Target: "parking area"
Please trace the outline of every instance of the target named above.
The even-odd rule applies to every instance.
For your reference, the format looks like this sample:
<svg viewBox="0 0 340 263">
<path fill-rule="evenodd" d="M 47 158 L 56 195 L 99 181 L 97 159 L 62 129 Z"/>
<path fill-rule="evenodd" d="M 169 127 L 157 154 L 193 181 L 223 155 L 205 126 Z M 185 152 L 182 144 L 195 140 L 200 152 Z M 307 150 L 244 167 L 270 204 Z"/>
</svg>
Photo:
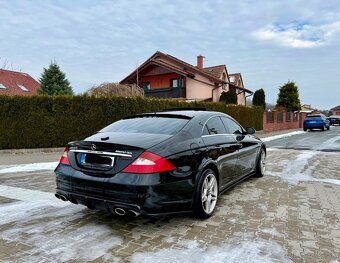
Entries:
<svg viewBox="0 0 340 263">
<path fill-rule="evenodd" d="M 332 127 L 330 132 L 310 132 L 268 142 L 267 169 L 264 178 L 251 178 L 220 196 L 217 211 L 211 218 L 202 221 L 186 215 L 159 218 L 131 217 L 115 217 L 99 211 L 93 211 L 81 206 L 60 201 L 53 196 L 55 190 L 54 173 L 47 164 L 43 171 L 36 167 L 18 169 L 15 163 L 31 163 L 19 161 L 21 157 L 40 159 L 26 154 L 3 157 L 0 167 L 0 262 L 166 262 L 338 262 L 340 256 L 340 127 Z M 12 160 L 6 167 L 5 160 Z M 310 140 L 319 142 L 308 144 Z M 50 160 L 44 155 L 45 161 Z"/>
</svg>

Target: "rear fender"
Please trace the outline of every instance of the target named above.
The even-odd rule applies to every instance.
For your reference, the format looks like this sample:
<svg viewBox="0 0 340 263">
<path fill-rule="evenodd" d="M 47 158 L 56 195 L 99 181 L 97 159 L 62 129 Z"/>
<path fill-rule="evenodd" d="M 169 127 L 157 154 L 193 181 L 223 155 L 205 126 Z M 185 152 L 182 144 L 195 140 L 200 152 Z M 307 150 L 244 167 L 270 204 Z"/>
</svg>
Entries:
<svg viewBox="0 0 340 263">
<path fill-rule="evenodd" d="M 196 181 L 197 183 L 199 179 L 202 175 L 204 170 L 205 171 L 206 169 L 210 169 L 214 171 L 217 177 L 219 188 L 220 186 L 219 182 L 221 181 L 221 176 L 216 162 L 212 160 L 210 160 L 206 162 L 201 164 L 199 168 L 199 172 L 197 174 Z"/>
</svg>

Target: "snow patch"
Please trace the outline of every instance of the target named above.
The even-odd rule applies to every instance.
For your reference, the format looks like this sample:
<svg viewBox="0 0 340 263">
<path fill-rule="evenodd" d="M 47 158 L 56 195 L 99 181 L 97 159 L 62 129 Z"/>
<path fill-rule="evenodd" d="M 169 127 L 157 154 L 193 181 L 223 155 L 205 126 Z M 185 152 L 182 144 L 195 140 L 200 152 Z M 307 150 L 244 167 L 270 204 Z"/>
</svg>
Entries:
<svg viewBox="0 0 340 263">
<path fill-rule="evenodd" d="M 12 199 L 24 201 L 35 202 L 41 202 L 45 204 L 45 205 L 49 205 L 59 207 L 63 207 L 69 205 L 69 203 L 68 202 L 64 202 L 56 198 L 53 193 L 39 191 L 21 188 L 2 185 L 0 185 L 0 196 Z"/>
<path fill-rule="evenodd" d="M 295 131 L 293 132 L 292 132 L 284 134 L 276 135 L 267 137 L 260 139 L 264 142 L 268 142 L 270 141 L 279 139 L 292 136 L 302 134 L 307 132 L 301 131 Z"/>
<path fill-rule="evenodd" d="M 0 167 L 0 174 L 11 173 L 24 172 L 28 172 L 42 170 L 54 170 L 57 166 L 60 163 L 58 162 L 45 162 L 43 163 L 39 163 L 23 164 L 12 166 L 7 167 L 3 168 Z"/>
<path fill-rule="evenodd" d="M 193 247 L 189 247 L 181 249 L 166 249 L 155 252 L 139 252 L 132 255 L 131 262 L 146 263 L 152 262 L 155 263 L 171 262 L 175 263 L 196 262 L 194 263 L 207 262 L 222 263 L 226 262 L 241 263 L 245 262 L 254 263 L 285 262 L 292 262 L 288 257 L 285 251 L 280 245 L 273 241 L 268 241 L 260 239 L 255 241 L 241 241 L 234 240 L 229 244 L 225 244 L 221 246 Z"/>
<path fill-rule="evenodd" d="M 275 229 L 273 228 L 266 228 L 264 229 L 259 230 L 263 233 L 269 234 L 276 237 L 280 237 L 284 236 Z"/>
<path fill-rule="evenodd" d="M 38 262 L 45 261 L 47 256 L 50 261 L 54 262 L 81 261 L 91 261 L 103 256 L 111 262 L 115 259 L 110 252 L 115 246 L 121 244 L 121 239 L 115 235 L 114 231 L 107 225 L 103 223 L 97 225 L 96 220 L 91 220 L 94 213 L 83 207 L 72 206 L 68 206 L 62 209 L 49 206 L 44 202 L 24 202 L 21 201 L 0 205 L 0 218 L 1 238 L 7 241 L 14 242 L 22 242 L 32 247 L 27 252 L 35 257 L 28 256 L 27 262 Z"/>
<path fill-rule="evenodd" d="M 316 182 L 327 183 L 331 184 L 340 185 L 340 180 L 334 179 L 326 179 L 316 178 L 312 177 L 313 172 L 316 170 L 318 165 L 319 165 L 319 161 L 315 161 L 311 164 L 308 163 L 313 157 L 319 153 L 318 151 L 304 151 L 297 156 L 294 160 L 284 160 L 277 164 L 278 166 L 283 168 L 281 172 L 273 172 L 267 170 L 266 174 L 270 176 L 276 176 L 288 182 L 289 184 L 296 185 L 300 182 Z M 321 148 L 328 143 L 320 145 L 320 149 Z"/>
</svg>

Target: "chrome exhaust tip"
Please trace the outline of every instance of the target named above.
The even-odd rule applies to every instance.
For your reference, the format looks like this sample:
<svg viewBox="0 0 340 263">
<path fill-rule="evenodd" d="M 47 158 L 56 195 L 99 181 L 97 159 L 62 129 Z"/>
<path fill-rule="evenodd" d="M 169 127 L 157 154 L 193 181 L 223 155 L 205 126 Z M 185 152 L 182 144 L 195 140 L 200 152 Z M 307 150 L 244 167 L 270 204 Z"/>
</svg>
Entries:
<svg viewBox="0 0 340 263">
<path fill-rule="evenodd" d="M 123 216 L 127 213 L 126 212 L 124 209 L 120 208 L 115 208 L 114 211 L 117 215 L 122 216 Z"/>
<path fill-rule="evenodd" d="M 129 210 L 128 212 L 130 212 L 128 213 L 134 217 L 136 217 L 140 215 L 141 213 L 138 212 L 133 210 Z"/>
<path fill-rule="evenodd" d="M 59 195 L 61 200 L 64 201 L 68 201 L 68 198 L 67 197 L 63 195 Z"/>
</svg>

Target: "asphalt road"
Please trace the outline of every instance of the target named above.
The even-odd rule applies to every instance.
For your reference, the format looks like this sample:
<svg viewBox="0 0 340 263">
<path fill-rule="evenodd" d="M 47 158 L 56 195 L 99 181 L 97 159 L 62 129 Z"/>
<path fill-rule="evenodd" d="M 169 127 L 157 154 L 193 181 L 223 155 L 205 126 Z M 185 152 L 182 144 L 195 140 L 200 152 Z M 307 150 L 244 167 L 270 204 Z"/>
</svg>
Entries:
<svg viewBox="0 0 340 263">
<path fill-rule="evenodd" d="M 340 152 L 340 126 L 331 126 L 329 131 L 325 130 L 326 131 L 317 130 L 309 131 L 305 133 L 272 141 L 266 143 L 268 147 L 273 148 L 285 149 L 304 150 L 312 150 L 330 152 Z"/>
<path fill-rule="evenodd" d="M 40 161 L 58 161 L 59 154 L 36 153 L 0 155 L 0 262 L 175 262 L 262 262 L 317 262 L 334 263 L 340 260 L 340 127 L 332 127 L 330 131 L 315 131 L 267 142 L 268 150 L 265 176 L 261 178 L 250 178 L 219 197 L 216 213 L 209 219 L 202 221 L 186 215 L 154 219 L 140 217 L 136 218 L 112 217 L 103 212 L 90 210 L 82 206 L 60 201 L 53 196 L 55 189 L 55 181 L 52 169 L 31 171 L 1 172 L 4 167 L 25 163 Z"/>
</svg>

